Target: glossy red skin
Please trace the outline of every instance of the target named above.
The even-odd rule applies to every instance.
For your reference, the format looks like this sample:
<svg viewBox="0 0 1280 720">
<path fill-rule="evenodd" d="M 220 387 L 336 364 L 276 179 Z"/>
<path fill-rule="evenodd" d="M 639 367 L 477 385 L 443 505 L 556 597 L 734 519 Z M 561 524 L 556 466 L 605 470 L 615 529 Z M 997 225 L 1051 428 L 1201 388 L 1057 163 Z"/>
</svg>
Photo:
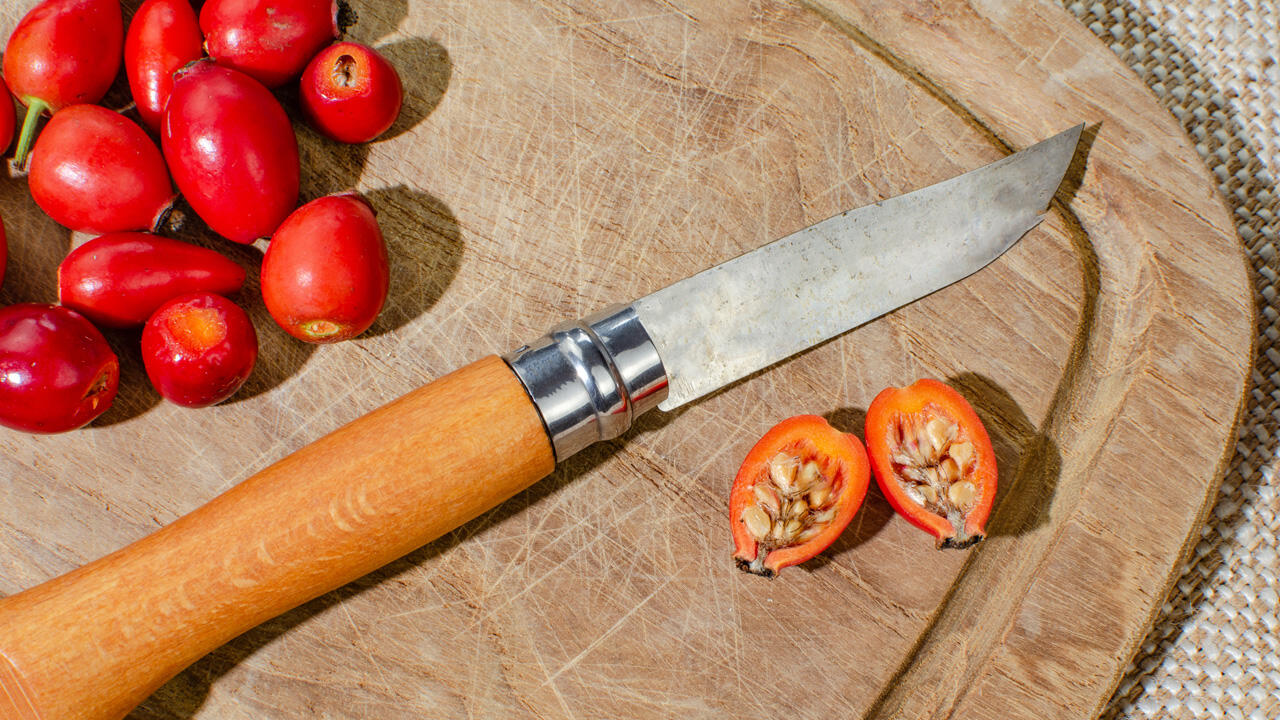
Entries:
<svg viewBox="0 0 1280 720">
<path fill-rule="evenodd" d="M 60 303 L 83 314 L 98 325 L 120 328 L 143 325 L 161 305 L 175 297 L 195 292 L 205 292 L 226 295 L 240 291 L 245 279 L 245 271 L 238 264 L 215 251 L 180 241 L 143 233 L 112 233 L 93 239 L 70 252 L 58 267 L 58 286 Z"/>
<path fill-rule="evenodd" d="M 19 304 L 0 309 L 0 425 L 33 433 L 57 433 L 76 429 L 92 421 L 110 407 L 117 392 L 119 377 L 118 360 L 99 331 L 86 319 L 71 310 L 54 305 Z"/>
<path fill-rule="evenodd" d="M 0 218 L 0 285 L 2 285 L 7 262 L 7 242 L 2 218 Z"/>
<path fill-rule="evenodd" d="M 5 152 L 12 143 L 15 126 L 15 115 L 13 106 L 7 90 L 0 91 L 0 153 Z"/>
<path fill-rule="evenodd" d="M 159 132 L 165 106 L 173 86 L 173 74 L 187 64 L 203 56 L 203 39 L 195 12 L 188 0 L 146 0 L 134 15 L 125 39 L 124 62 L 129 85 L 141 119 L 154 132 Z"/>
<path fill-rule="evenodd" d="M 371 326 L 385 303 L 389 284 L 389 269 L 384 239 L 372 208 L 365 199 L 354 193 L 340 193 L 315 200 L 298 209 L 283 224 L 272 239 L 262 263 L 260 279 L 265 306 L 278 324 L 295 338 L 314 343 L 331 343 L 355 337 Z"/>
<path fill-rule="evenodd" d="M 252 371 L 258 352 L 256 332 L 246 312 L 226 298 L 211 293 L 195 293 L 174 298 L 160 307 L 148 321 L 143 331 L 141 342 L 144 367 L 153 385 L 162 396 L 179 405 L 196 408 L 212 405 L 231 397 L 243 384 Z M 220 339 L 207 348 L 194 346 L 174 329 L 190 319 L 193 311 L 212 311 L 221 320 L 224 333 Z"/>
<path fill-rule="evenodd" d="M 200 11 L 200 27 L 205 35 L 208 54 L 220 64 L 248 74 L 271 88 L 279 87 L 297 76 L 316 53 L 340 35 L 337 19 L 338 5 L 334 0 L 208 0 Z"/>
<path fill-rule="evenodd" d="M 193 209 L 215 232 L 235 242 L 250 243 L 261 237 L 269 237 L 297 205 L 300 169 L 296 138 L 291 124 L 279 102 L 262 84 L 239 72 L 201 60 L 179 72 L 167 107 L 161 133 L 162 149 L 176 185 Z"/>
<path fill-rule="evenodd" d="M 34 201 L 54 220 L 73 230 L 90 233 L 154 229 L 167 213 L 176 197 L 160 150 L 141 127 L 120 114 L 97 105 L 75 105 L 66 108 L 48 122 L 32 150 L 28 182 Z"/>
<path fill-rule="evenodd" d="M 321 133 L 336 141 L 354 144 L 369 142 L 388 130 L 399 116 L 403 98 L 402 82 L 394 66 L 372 48 L 352 42 L 339 42 L 318 53 L 308 65 L 301 80 L 300 102 L 308 121 Z"/>
<path fill-rule="evenodd" d="M 70 105 L 97 102 L 104 96 L 118 72 L 122 54 L 123 24 L 119 0 L 46 0 L 27 13 L 11 33 L 4 55 L 3 70 L 5 80 L 13 94 L 28 107 L 34 98 L 45 102 L 52 113 Z"/>
</svg>

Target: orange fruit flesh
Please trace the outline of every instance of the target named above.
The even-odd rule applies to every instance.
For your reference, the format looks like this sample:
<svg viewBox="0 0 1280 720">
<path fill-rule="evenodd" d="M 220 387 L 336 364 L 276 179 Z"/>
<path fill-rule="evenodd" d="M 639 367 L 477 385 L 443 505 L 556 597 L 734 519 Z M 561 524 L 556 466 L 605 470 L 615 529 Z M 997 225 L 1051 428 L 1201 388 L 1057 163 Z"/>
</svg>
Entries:
<svg viewBox="0 0 1280 720">
<path fill-rule="evenodd" d="M 227 335 L 227 327 L 221 315 L 217 310 L 208 308 L 185 308 L 167 318 L 166 323 L 169 333 L 184 347 L 196 353 L 206 352 L 223 341 Z"/>
</svg>

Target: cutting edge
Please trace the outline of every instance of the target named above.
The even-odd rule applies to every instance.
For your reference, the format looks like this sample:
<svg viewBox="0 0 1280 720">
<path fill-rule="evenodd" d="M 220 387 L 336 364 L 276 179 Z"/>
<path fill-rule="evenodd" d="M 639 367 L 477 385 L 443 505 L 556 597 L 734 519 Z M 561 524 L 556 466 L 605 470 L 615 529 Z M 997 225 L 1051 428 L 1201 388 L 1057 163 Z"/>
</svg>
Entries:
<svg viewBox="0 0 1280 720">
<path fill-rule="evenodd" d="M 1044 213 L 1067 172 L 1085 125 L 1081 124 L 992 163 L 929 186 L 832 217 L 680 281 L 636 301 L 632 306 L 656 347 L 670 383 L 668 394 L 658 407 L 666 412 L 967 277 L 994 261 L 1043 219 Z M 913 237 L 910 245 L 895 241 L 902 236 Z M 932 264 L 920 258 L 942 258 Z"/>
<path fill-rule="evenodd" d="M 678 282 L 629 305 L 614 305 L 582 320 L 559 324 L 543 337 L 504 356 L 538 410 L 558 463 L 596 442 L 614 439 L 630 428 L 634 418 L 656 407 L 668 411 L 957 281 L 993 261 L 1040 221 L 1069 164 L 1083 128 L 1082 124 L 1023 151 L 949 180 L 833 217 Z M 934 234 L 957 242 L 932 248 L 946 260 L 927 264 L 932 271 L 913 278 L 923 244 L 885 243 L 883 239 L 910 235 L 931 228 Z M 1001 223 L 993 227 L 991 214 L 972 211 L 979 198 L 998 209 Z M 782 292 L 758 292 L 779 276 Z M 832 313 L 830 307 L 857 304 L 856 312 Z M 797 258 L 810 273 L 794 272 Z M 909 267 L 905 277 L 889 270 Z M 1018 168 L 1030 169 L 1031 183 Z"/>
</svg>

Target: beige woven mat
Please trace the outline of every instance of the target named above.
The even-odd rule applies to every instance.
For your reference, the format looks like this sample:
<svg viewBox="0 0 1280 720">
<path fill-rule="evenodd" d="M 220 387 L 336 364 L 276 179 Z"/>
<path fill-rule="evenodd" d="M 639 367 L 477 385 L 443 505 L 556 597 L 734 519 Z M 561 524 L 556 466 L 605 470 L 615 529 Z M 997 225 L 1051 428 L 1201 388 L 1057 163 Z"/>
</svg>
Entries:
<svg viewBox="0 0 1280 720">
<path fill-rule="evenodd" d="M 1258 356 L 1236 453 L 1194 555 L 1102 718 L 1230 718 L 1272 720 L 1280 718 L 1280 617 L 1277 549 L 1280 545 L 1280 462 L 1276 435 L 1280 425 L 1280 317 L 1277 304 L 1280 276 L 1280 199 L 1275 178 L 1280 177 L 1280 0 L 1105 0 L 1099 3 L 1058 0 L 1128 63 L 1183 125 L 1220 185 L 1253 265 L 1258 311 Z"/>
</svg>

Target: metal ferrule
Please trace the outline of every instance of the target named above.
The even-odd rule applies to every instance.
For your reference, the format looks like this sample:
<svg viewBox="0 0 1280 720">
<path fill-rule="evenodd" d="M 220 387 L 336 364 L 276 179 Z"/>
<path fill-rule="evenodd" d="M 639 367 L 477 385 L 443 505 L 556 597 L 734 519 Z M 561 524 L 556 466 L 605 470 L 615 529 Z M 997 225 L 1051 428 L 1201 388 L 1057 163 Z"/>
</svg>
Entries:
<svg viewBox="0 0 1280 720">
<path fill-rule="evenodd" d="M 630 428 L 635 417 L 657 406 L 668 395 L 668 379 L 656 348 L 631 306 L 614 306 L 579 321 L 563 323 L 535 342 L 503 356 L 524 386 L 539 412 L 552 443 L 557 462 L 562 461 L 595 442 L 616 438 Z"/>
</svg>

